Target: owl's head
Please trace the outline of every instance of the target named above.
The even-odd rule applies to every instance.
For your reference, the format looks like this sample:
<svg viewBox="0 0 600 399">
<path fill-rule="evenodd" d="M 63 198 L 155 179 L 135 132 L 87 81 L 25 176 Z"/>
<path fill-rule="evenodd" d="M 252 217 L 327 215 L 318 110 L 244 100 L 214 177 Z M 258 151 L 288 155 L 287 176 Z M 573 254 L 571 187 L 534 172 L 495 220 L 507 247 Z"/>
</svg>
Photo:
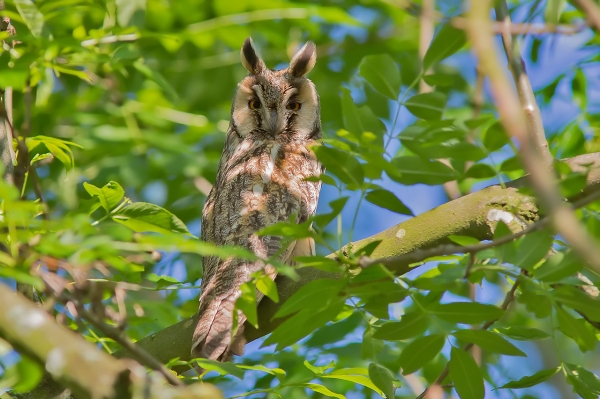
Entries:
<svg viewBox="0 0 600 399">
<path fill-rule="evenodd" d="M 315 86 L 305 75 L 309 73 L 316 63 L 316 48 L 314 43 L 308 42 L 294 55 L 288 68 L 276 71 L 266 68 L 265 63 L 258 55 L 251 38 L 247 38 L 241 49 L 241 59 L 243 66 L 248 70 L 249 75 L 239 83 L 232 107 L 232 126 L 241 137 L 253 136 L 262 139 L 276 139 L 286 141 L 317 139 L 321 138 L 319 98 Z"/>
</svg>

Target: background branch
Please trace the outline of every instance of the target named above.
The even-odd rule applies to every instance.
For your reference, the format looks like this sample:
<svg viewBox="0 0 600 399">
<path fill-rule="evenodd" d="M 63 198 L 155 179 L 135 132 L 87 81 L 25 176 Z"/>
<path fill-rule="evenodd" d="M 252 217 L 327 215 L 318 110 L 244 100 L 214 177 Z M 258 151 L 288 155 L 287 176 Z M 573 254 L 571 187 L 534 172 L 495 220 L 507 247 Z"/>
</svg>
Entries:
<svg viewBox="0 0 600 399">
<path fill-rule="evenodd" d="M 16 293 L 4 284 L 0 284 L 0 302 L 7 311 L 0 312 L 0 336 L 12 345 L 20 352 L 28 355 L 45 366 L 53 378 L 68 386 L 78 398 L 122 398 L 140 395 L 144 392 L 151 392 L 153 398 L 172 398 L 217 399 L 223 397 L 217 388 L 209 384 L 193 384 L 189 386 L 173 387 L 166 385 L 163 376 L 157 373 L 147 373 L 145 368 L 131 360 L 118 360 L 95 347 L 78 334 L 57 324 L 52 317 L 20 294 Z M 29 396 L 39 398 L 48 396 Z"/>
</svg>

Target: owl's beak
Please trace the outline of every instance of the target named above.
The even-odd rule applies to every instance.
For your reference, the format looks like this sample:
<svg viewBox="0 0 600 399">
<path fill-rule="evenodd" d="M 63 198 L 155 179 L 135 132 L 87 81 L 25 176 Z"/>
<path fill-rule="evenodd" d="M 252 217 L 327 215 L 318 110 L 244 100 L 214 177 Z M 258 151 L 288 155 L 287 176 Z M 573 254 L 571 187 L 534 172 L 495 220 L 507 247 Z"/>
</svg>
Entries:
<svg viewBox="0 0 600 399">
<path fill-rule="evenodd" d="M 278 116 L 277 108 L 269 108 L 268 115 L 268 123 L 269 131 L 274 135 L 278 133 L 281 129 L 280 122 Z"/>
</svg>

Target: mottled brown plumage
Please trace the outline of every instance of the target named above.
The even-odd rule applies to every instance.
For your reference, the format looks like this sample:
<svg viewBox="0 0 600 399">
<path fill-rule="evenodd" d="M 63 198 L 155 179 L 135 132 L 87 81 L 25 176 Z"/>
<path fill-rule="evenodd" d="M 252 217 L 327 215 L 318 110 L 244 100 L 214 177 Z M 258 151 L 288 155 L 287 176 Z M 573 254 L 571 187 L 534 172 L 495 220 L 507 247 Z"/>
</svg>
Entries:
<svg viewBox="0 0 600 399">
<path fill-rule="evenodd" d="M 295 256 L 314 254 L 314 243 L 309 240 L 299 240 L 282 249 L 282 236 L 258 236 L 256 232 L 267 226 L 295 217 L 296 223 L 302 223 L 316 212 L 321 182 L 307 182 L 306 177 L 321 175 L 322 169 L 309 147 L 318 143 L 321 137 L 319 98 L 313 83 L 304 77 L 314 66 L 316 59 L 316 50 L 313 43 L 307 42 L 291 60 L 289 68 L 278 71 L 269 70 L 255 51 L 252 41 L 249 37 L 241 48 L 242 64 L 250 73 L 239 85 L 233 101 L 231 119 L 215 183 L 205 203 L 202 220 L 202 240 L 221 245 L 235 245 L 249 249 L 263 260 L 279 253 L 280 260 L 287 262 Z M 214 257 L 203 257 L 204 274 L 200 298 L 199 319 L 194 333 L 192 351 L 193 357 L 201 357 L 223 361 L 230 359 L 233 353 L 241 355 L 244 347 L 243 324 L 246 319 L 242 312 L 237 310 L 239 327 L 232 338 L 233 313 L 236 301 L 241 294 L 239 287 L 250 279 L 252 274 L 263 269 L 273 279 L 276 275 L 275 269 L 261 261 L 253 262 L 232 258 L 224 260 Z M 257 292 L 257 300 L 263 297 Z"/>
</svg>

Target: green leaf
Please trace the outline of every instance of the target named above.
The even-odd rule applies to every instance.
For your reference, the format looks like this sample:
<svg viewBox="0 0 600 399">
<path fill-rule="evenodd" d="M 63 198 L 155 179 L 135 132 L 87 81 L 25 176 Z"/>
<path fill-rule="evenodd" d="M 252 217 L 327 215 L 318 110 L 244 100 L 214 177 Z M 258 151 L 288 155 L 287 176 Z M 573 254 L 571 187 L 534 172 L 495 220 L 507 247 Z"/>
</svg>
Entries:
<svg viewBox="0 0 600 399">
<path fill-rule="evenodd" d="M 169 211 L 163 208 L 153 204 L 142 202 L 137 202 L 120 209 L 111 216 L 113 220 L 126 226 L 137 232 L 156 232 L 165 234 L 176 233 L 191 235 L 184 223 Z"/>
<path fill-rule="evenodd" d="M 474 324 L 478 324 L 487 321 L 496 320 L 503 316 L 504 312 L 503 310 L 495 306 L 473 302 L 454 302 L 456 303 L 440 304 L 436 305 L 429 309 L 431 314 L 444 320 L 457 323 Z"/>
<path fill-rule="evenodd" d="M 35 2 L 28 0 L 14 0 L 14 3 L 23 21 L 35 38 L 49 38 L 50 34 L 44 23 L 44 16 L 38 9 Z"/>
<path fill-rule="evenodd" d="M 377 55 L 370 55 L 363 57 L 359 67 L 360 75 L 376 89 L 380 93 L 393 100 L 397 100 L 399 94 L 400 84 L 400 72 L 397 65 L 390 55 L 386 54 L 379 54 Z"/>
<path fill-rule="evenodd" d="M 109 212 L 117 206 L 122 200 L 124 196 L 124 190 L 117 182 L 111 181 L 103 187 L 101 189 L 97 187 L 86 182 L 83 183 L 85 189 L 91 196 L 99 199 L 100 203 L 105 210 Z"/>
<path fill-rule="evenodd" d="M 598 340 L 593 332 L 589 330 L 584 319 L 577 319 L 572 316 L 566 311 L 559 306 L 555 307 L 557 315 L 557 319 L 560 330 L 566 335 L 575 341 L 583 352 L 594 350 Z"/>
<path fill-rule="evenodd" d="M 526 388 L 534 386 L 539 384 L 547 380 L 558 372 L 561 368 L 560 365 L 559 367 L 542 370 L 530 376 L 526 376 L 520 379 L 515 381 L 511 381 L 496 389 L 515 389 Z"/>
<path fill-rule="evenodd" d="M 426 160 L 420 157 L 414 156 L 401 156 L 391 160 L 390 164 L 386 172 L 392 180 L 402 184 L 409 185 L 418 184 L 437 185 L 457 179 L 459 176 L 452 168 L 440 162 L 436 161 Z"/>
<path fill-rule="evenodd" d="M 155 69 L 151 68 L 144 64 L 142 60 L 134 62 L 133 66 L 141 73 L 149 79 L 155 82 L 164 92 L 171 101 L 175 101 L 178 97 L 177 93 L 170 83 Z"/>
<path fill-rule="evenodd" d="M 541 230 L 528 234 L 521 242 L 517 250 L 516 257 L 516 263 L 515 265 L 524 269 L 531 271 L 536 264 L 547 255 L 554 241 L 554 237 L 545 230 Z"/>
<path fill-rule="evenodd" d="M 345 206 L 349 198 L 350 197 L 342 197 L 330 202 L 329 205 L 332 210 L 330 213 L 324 214 L 320 214 L 313 217 L 312 219 L 316 225 L 322 229 L 324 228 L 333 220 L 339 215 Z"/>
<path fill-rule="evenodd" d="M 344 125 L 349 132 L 353 134 L 356 138 L 361 139 L 363 133 L 370 132 L 381 139 L 383 136 L 384 130 L 384 126 L 380 120 L 375 115 L 369 107 L 365 105 L 358 108 L 354 103 L 349 90 L 346 88 L 342 88 L 342 95 L 341 100 Z"/>
<path fill-rule="evenodd" d="M 510 136 L 506 132 L 502 124 L 498 121 L 492 125 L 486 130 L 483 141 L 485 147 L 491 152 L 496 151 L 500 149 L 510 141 Z"/>
<path fill-rule="evenodd" d="M 399 322 L 388 322 L 379 327 L 374 334 L 375 338 L 391 341 L 403 340 L 411 338 L 423 333 L 427 330 L 430 321 L 428 313 L 420 312 L 409 312 L 404 315 Z"/>
<path fill-rule="evenodd" d="M 544 282 L 557 282 L 569 276 L 573 276 L 578 272 L 583 269 L 583 262 L 578 258 L 574 252 L 569 252 L 566 254 L 559 252 L 549 257 L 541 266 L 535 269 L 534 274 L 535 278 Z"/>
<path fill-rule="evenodd" d="M 440 92 L 432 92 L 428 93 L 418 94 L 405 101 L 404 105 L 416 117 L 427 120 L 440 120 L 446 105 L 447 100 L 446 95 Z"/>
<path fill-rule="evenodd" d="M 240 289 L 242 293 L 240 297 L 236 300 L 235 307 L 236 309 L 240 309 L 246 317 L 248 322 L 256 328 L 258 328 L 257 305 L 255 289 L 254 285 L 250 281 L 241 285 Z"/>
<path fill-rule="evenodd" d="M 528 357 L 525 353 L 499 335 L 490 331 L 480 330 L 460 330 L 453 333 L 454 336 L 459 339 L 468 342 L 473 343 L 485 350 L 489 352 L 502 354 L 512 356 L 517 356 Z"/>
<path fill-rule="evenodd" d="M 382 340 L 377 339 L 373 337 L 374 333 L 374 330 L 372 326 L 368 326 L 363 333 L 363 337 L 361 347 L 361 355 L 363 359 L 370 359 L 375 360 L 378 353 L 382 351 L 384 344 Z"/>
<path fill-rule="evenodd" d="M 483 399 L 485 394 L 483 377 L 479 367 L 470 354 L 458 348 L 452 347 L 451 354 L 451 358 L 449 362 L 449 374 L 454 384 L 454 387 L 461 399 Z"/>
<path fill-rule="evenodd" d="M 344 308 L 344 298 L 336 298 L 335 300 L 331 300 L 323 304 L 323 308 L 316 310 L 312 309 L 306 309 L 295 314 L 286 320 L 274 330 L 268 338 L 264 342 L 262 346 L 267 346 L 277 342 L 277 351 L 289 345 L 297 343 L 298 341 L 335 318 Z"/>
<path fill-rule="evenodd" d="M 344 285 L 344 281 L 329 279 L 320 279 L 311 282 L 303 286 L 288 299 L 275 314 L 274 318 L 279 318 L 299 311 L 312 309 L 317 310 L 327 306 L 330 301 L 338 297 L 338 294 Z M 317 302 L 315 298 L 319 299 Z"/>
<path fill-rule="evenodd" d="M 385 396 L 384 392 L 375 385 L 368 376 L 368 370 L 364 368 L 350 368 L 344 369 L 335 370 L 330 373 L 319 378 L 335 379 L 353 382 L 360 385 L 364 386 L 374 391 L 381 396 Z"/>
<path fill-rule="evenodd" d="M 573 390 L 585 399 L 597 399 L 600 394 L 600 378 L 596 375 L 581 366 L 567 363 L 562 363 L 567 375 L 567 382 L 573 386 Z"/>
<path fill-rule="evenodd" d="M 545 12 L 544 14 L 545 20 L 548 24 L 555 25 L 559 23 L 560 16 L 566 5 L 566 0 L 548 0 L 546 6 Z"/>
<path fill-rule="evenodd" d="M 197 358 L 192 361 L 192 363 L 196 363 L 202 368 L 206 370 L 215 371 L 221 375 L 231 375 L 243 380 L 245 372 L 232 363 L 228 362 L 222 362 L 201 358 Z"/>
<path fill-rule="evenodd" d="M 371 190 L 373 191 L 368 192 L 365 198 L 367 201 L 385 209 L 401 214 L 413 216 L 412 212 L 395 194 L 388 190 L 383 189 Z"/>
<path fill-rule="evenodd" d="M 296 267 L 313 267 L 317 269 L 329 272 L 338 273 L 342 271 L 343 269 L 342 265 L 338 262 L 332 259 L 321 256 L 303 256 L 301 257 L 294 257 L 293 260 L 295 263 Z"/>
<path fill-rule="evenodd" d="M 274 281 L 268 276 L 264 274 L 256 279 L 256 287 L 259 291 L 272 300 L 276 303 L 280 302 L 279 301 L 279 297 L 276 284 L 275 285 Z"/>
<path fill-rule="evenodd" d="M 423 70 L 426 71 L 439 62 L 460 50 L 466 42 L 467 38 L 464 30 L 455 28 L 449 23 L 445 23 L 440 29 L 432 41 L 423 59 Z"/>
<path fill-rule="evenodd" d="M 327 344 L 336 343 L 340 341 L 348 334 L 354 331 L 361 323 L 363 319 L 361 315 L 357 312 L 356 312 L 345 319 L 325 326 L 316 331 L 305 344 L 308 348 L 320 347 Z"/>
<path fill-rule="evenodd" d="M 7 378 L 6 374 L 12 374 L 13 372 L 18 375 L 18 382 L 12 386 L 12 390 L 19 393 L 29 392 L 37 386 L 41 380 L 44 374 L 43 368 L 34 360 L 26 356 L 21 354 L 21 358 L 16 365 L 10 368 L 15 371 L 7 371 L 3 378 Z"/>
<path fill-rule="evenodd" d="M 455 243 L 459 245 L 464 246 L 476 245 L 480 243 L 480 240 L 477 239 L 473 237 L 456 235 L 452 235 L 448 236 L 448 238 Z"/>
<path fill-rule="evenodd" d="M 423 76 L 423 80 L 430 86 L 451 86 L 454 84 L 454 80 L 452 76 L 439 73 L 434 73 L 436 74 L 431 74 Z"/>
<path fill-rule="evenodd" d="M 586 317 L 593 321 L 600 322 L 600 300 L 596 298 L 592 298 L 588 294 L 573 287 L 567 286 L 561 286 L 552 291 L 552 297 L 560 303 L 566 306 L 581 312 L 586 315 Z"/>
<path fill-rule="evenodd" d="M 442 334 L 436 334 L 422 337 L 416 339 L 404 348 L 403 348 L 398 361 L 402 369 L 402 374 L 405 375 L 413 373 L 421 368 L 428 363 L 433 360 L 442 349 L 444 345 L 446 337 Z"/>
<path fill-rule="evenodd" d="M 364 172 L 360 163 L 356 158 L 345 152 L 337 149 L 323 146 L 318 146 L 313 149 L 321 163 L 325 166 L 326 170 L 340 179 L 343 183 L 352 184 L 358 187 L 362 185 L 364 178 Z"/>
<path fill-rule="evenodd" d="M 309 389 L 315 392 L 319 393 L 328 397 L 334 397 L 340 399 L 345 399 L 345 396 L 337 393 L 333 392 L 326 387 L 322 385 L 314 383 L 307 383 L 300 385 L 301 386 Z"/>
<path fill-rule="evenodd" d="M 117 21 L 121 27 L 134 26 L 138 26 L 143 27 L 146 8 L 146 0 L 116 0 L 117 14 Z"/>
<path fill-rule="evenodd" d="M 490 165 L 477 163 L 472 165 L 465 173 L 465 177 L 470 178 L 483 179 L 495 177 L 497 174 L 496 172 Z"/>
<path fill-rule="evenodd" d="M 512 326 L 505 328 L 497 328 L 496 330 L 500 333 L 512 339 L 519 340 L 536 340 L 545 339 L 551 336 L 545 332 L 535 328 L 530 328 L 519 326 Z"/>
<path fill-rule="evenodd" d="M 334 367 L 336 362 L 332 361 L 327 365 L 323 366 L 314 366 L 307 360 L 305 360 L 303 364 L 307 368 L 312 372 L 317 375 L 321 375 L 325 373 L 328 370 Z"/>
<path fill-rule="evenodd" d="M 387 399 L 393 399 L 395 396 L 395 388 L 393 382 L 393 377 L 390 371 L 386 368 L 379 365 L 375 363 L 370 363 L 368 368 L 369 376 L 374 385 L 378 387 L 384 394 Z"/>
</svg>

